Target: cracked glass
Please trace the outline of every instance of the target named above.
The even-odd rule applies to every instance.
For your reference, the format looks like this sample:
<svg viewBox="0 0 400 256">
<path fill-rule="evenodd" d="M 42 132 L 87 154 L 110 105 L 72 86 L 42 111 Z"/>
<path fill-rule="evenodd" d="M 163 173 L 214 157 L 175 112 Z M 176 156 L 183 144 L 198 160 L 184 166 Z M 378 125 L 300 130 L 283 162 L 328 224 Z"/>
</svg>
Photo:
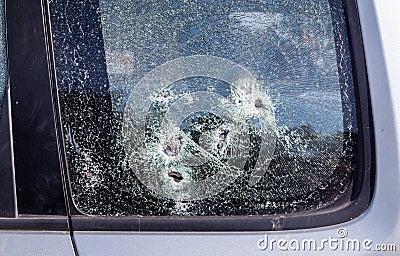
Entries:
<svg viewBox="0 0 400 256">
<path fill-rule="evenodd" d="M 313 0 L 309 1 L 266 0 L 262 1 L 168 1 L 127 1 L 70 1 L 52 0 L 50 6 L 57 80 L 70 183 L 74 203 L 82 213 L 94 215 L 193 216 L 264 215 L 294 213 L 322 209 L 340 200 L 351 187 L 351 181 L 356 168 L 357 138 L 357 119 L 349 47 L 342 1 Z"/>
</svg>

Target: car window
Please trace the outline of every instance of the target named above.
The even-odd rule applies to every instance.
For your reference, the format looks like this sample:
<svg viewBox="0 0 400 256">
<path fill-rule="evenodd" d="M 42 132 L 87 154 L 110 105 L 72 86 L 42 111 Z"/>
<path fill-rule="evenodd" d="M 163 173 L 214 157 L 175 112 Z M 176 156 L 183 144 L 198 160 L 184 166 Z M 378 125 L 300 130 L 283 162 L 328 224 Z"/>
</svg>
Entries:
<svg viewBox="0 0 400 256">
<path fill-rule="evenodd" d="M 71 189 L 75 205 L 82 213 L 104 215 L 183 216 L 270 215 L 310 211 L 326 207 L 339 200 L 345 192 L 351 188 L 351 181 L 357 167 L 357 119 L 351 63 L 343 5 L 341 1 L 314 0 L 310 1 L 150 1 L 89 1 L 75 5 L 56 0 L 50 2 L 55 59 L 62 120 Z"/>
</svg>

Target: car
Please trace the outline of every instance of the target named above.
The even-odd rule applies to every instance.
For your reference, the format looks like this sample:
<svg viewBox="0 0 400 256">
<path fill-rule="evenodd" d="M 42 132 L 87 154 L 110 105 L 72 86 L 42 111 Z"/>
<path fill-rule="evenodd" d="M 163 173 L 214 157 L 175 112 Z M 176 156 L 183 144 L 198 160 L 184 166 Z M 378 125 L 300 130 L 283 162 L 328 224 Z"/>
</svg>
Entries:
<svg viewBox="0 0 400 256">
<path fill-rule="evenodd" d="M 15 1 L 2 2 L 0 49 L 0 100 L 1 106 L 0 133 L 0 255 L 284 255 L 397 255 L 400 244 L 400 146 L 400 116 L 398 74 L 395 70 L 399 63 L 397 16 L 400 5 L 394 1 L 315 0 L 309 1 L 268 0 L 262 1 L 121 1 L 90 0 L 86 1 Z"/>
</svg>

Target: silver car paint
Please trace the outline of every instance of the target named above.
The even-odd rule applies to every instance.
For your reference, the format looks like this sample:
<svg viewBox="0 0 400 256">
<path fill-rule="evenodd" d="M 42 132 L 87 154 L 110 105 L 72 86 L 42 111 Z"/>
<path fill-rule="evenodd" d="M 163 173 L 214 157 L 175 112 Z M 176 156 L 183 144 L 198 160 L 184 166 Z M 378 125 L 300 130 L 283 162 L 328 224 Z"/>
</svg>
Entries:
<svg viewBox="0 0 400 256">
<path fill-rule="evenodd" d="M 273 249 L 259 250 L 259 242 L 267 235 L 269 240 L 300 241 L 313 239 L 320 242 L 328 238 L 338 239 L 339 231 L 344 231 L 347 239 L 357 239 L 361 241 L 368 239 L 374 244 L 396 244 L 397 252 L 386 253 L 390 255 L 400 255 L 400 174 L 400 95 L 400 72 L 396 71 L 400 64 L 400 32 L 398 28 L 396 33 L 393 27 L 400 23 L 400 2 L 393 0 L 380 1 L 376 0 L 358 0 L 367 63 L 375 129 L 377 170 L 375 191 L 373 200 L 369 208 L 363 215 L 352 221 L 338 225 L 305 230 L 271 232 L 225 233 L 155 233 L 133 232 L 75 232 L 74 236 L 78 251 L 80 256 L 97 255 L 175 255 L 307 255 L 384 255 L 378 252 L 362 250 L 358 251 L 335 250 L 311 251 L 306 250 L 292 251 L 280 251 L 276 243 Z M 74 255 L 71 244 L 69 234 L 65 232 L 16 232 L 0 231 L 0 255 Z"/>
</svg>

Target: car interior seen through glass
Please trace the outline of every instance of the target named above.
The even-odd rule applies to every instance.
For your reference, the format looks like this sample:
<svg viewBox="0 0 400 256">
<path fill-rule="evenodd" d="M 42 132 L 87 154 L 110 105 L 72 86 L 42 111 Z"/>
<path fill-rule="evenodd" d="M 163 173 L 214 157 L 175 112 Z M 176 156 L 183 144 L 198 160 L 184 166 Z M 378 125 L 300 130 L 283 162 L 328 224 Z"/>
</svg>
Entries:
<svg viewBox="0 0 400 256">
<path fill-rule="evenodd" d="M 128 0 L 108 1 L 85 1 L 79 4 L 61 0 L 52 0 L 50 4 L 51 21 L 57 82 L 70 185 L 74 204 L 83 214 L 112 216 L 125 215 L 162 216 L 239 216 L 301 213 L 323 209 L 342 199 L 352 187 L 352 180 L 358 167 L 356 159 L 358 126 L 354 84 L 343 1 L 317 0 L 303 1 L 255 0 L 135 1 Z"/>
</svg>

